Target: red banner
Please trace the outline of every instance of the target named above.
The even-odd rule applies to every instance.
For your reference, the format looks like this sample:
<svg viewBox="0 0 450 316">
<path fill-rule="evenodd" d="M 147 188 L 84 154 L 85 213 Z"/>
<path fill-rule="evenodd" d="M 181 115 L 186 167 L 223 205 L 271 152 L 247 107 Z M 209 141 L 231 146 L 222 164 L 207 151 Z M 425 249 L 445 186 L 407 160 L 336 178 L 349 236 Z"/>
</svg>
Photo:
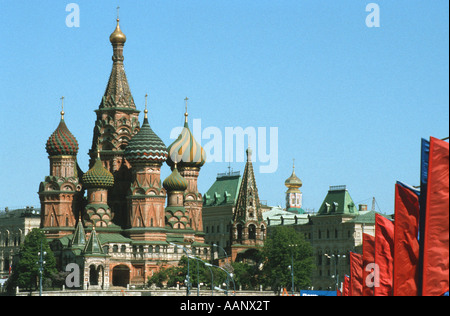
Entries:
<svg viewBox="0 0 450 316">
<path fill-rule="evenodd" d="M 362 296 L 363 294 L 363 266 L 362 255 L 352 252 L 350 252 L 350 285 L 349 289 L 350 293 L 349 296 Z"/>
<path fill-rule="evenodd" d="M 423 261 L 423 287 L 422 294 L 426 296 L 438 296 L 442 295 L 449 290 L 449 143 L 430 137 L 430 145 L 428 171 L 428 180 L 425 215 L 425 227 Z"/>
<path fill-rule="evenodd" d="M 395 228 L 394 237 L 394 277 L 393 281 L 394 289 L 394 296 L 418 296 L 418 272 L 419 250 L 418 234 L 419 216 L 419 196 L 417 191 L 398 182 L 395 187 L 395 220 L 394 224 Z"/>
<path fill-rule="evenodd" d="M 392 296 L 393 284 L 394 238 L 394 224 L 388 219 L 376 213 L 375 238 L 375 263 L 379 271 L 379 286 L 375 286 L 374 293 L 375 296 Z"/>
<path fill-rule="evenodd" d="M 375 260 L 374 256 L 375 248 L 375 237 L 364 233 L 363 236 L 363 296 L 374 296 L 375 276 L 376 271 L 374 265 Z"/>
</svg>

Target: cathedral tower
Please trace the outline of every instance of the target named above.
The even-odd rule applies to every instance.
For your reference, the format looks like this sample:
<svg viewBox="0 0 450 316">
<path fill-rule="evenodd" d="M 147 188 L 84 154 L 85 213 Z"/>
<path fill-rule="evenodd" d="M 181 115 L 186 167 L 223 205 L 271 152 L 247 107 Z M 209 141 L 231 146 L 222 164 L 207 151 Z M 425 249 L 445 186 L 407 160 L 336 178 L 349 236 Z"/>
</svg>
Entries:
<svg viewBox="0 0 450 316">
<path fill-rule="evenodd" d="M 97 145 L 100 151 L 100 158 L 105 168 L 114 175 L 115 182 L 113 187 L 109 190 L 110 194 L 110 205 L 114 214 L 114 222 L 120 226 L 126 226 L 127 218 L 127 206 L 126 197 L 131 181 L 131 177 L 130 164 L 124 159 L 124 150 L 133 136 L 139 131 L 139 112 L 136 108 L 129 86 L 125 72 L 123 50 L 126 39 L 125 34 L 120 30 L 119 20 L 118 18 L 116 28 L 109 38 L 113 48 L 113 64 L 112 69 L 106 89 L 101 101 L 99 108 L 95 110 L 97 117 L 95 124 L 92 145 L 89 155 L 91 156 L 90 167 L 95 164 L 97 157 Z"/>
<path fill-rule="evenodd" d="M 198 242 L 204 242 L 203 231 L 202 210 L 203 204 L 203 200 L 201 195 L 198 190 L 197 183 L 198 178 L 201 167 L 206 163 L 206 154 L 203 148 L 198 144 L 189 128 L 188 121 L 187 103 L 188 98 L 185 99 L 186 104 L 185 121 L 183 130 L 176 140 L 168 147 L 169 155 L 167 163 L 173 171 L 176 163 L 181 176 L 187 181 L 188 185 L 184 195 L 184 205 L 189 214 L 190 219 L 192 223 L 192 228 L 197 232 Z"/>
<path fill-rule="evenodd" d="M 132 179 L 127 198 L 128 202 L 128 210 L 127 227 L 130 228 L 130 237 L 136 239 L 145 240 L 160 239 L 164 237 L 163 229 L 165 226 L 164 213 L 164 209 L 166 193 L 162 185 L 160 177 L 161 166 L 168 157 L 168 152 L 164 143 L 151 128 L 148 120 L 147 99 L 147 94 L 144 121 L 140 130 L 131 140 L 125 150 L 124 154 L 126 159 L 132 166 Z"/>
<path fill-rule="evenodd" d="M 285 185 L 288 189 L 286 193 L 286 211 L 292 212 L 298 214 L 302 214 L 305 212 L 302 208 L 302 193 L 299 189 L 302 185 L 302 181 L 296 176 L 295 171 L 295 162 L 293 165 L 293 170 L 291 176 L 285 181 Z"/>
<path fill-rule="evenodd" d="M 111 225 L 113 216 L 110 208 L 108 204 L 108 191 L 114 184 L 114 177 L 109 171 L 105 169 L 100 159 L 100 155 L 98 151 L 98 156 L 93 167 L 83 175 L 82 180 L 83 185 L 87 190 L 88 203 L 85 209 L 84 218 L 84 222 L 86 226 L 97 227 L 106 227 Z"/>
<path fill-rule="evenodd" d="M 262 211 L 255 179 L 252 161 L 252 152 L 251 148 L 247 148 L 247 160 L 239 191 L 233 216 L 232 237 L 232 258 L 235 262 L 238 253 L 244 253 L 245 250 L 258 248 L 263 246 L 266 235 L 266 224 L 262 215 Z"/>
<path fill-rule="evenodd" d="M 50 167 L 50 175 L 46 177 L 44 182 L 41 182 L 39 189 L 39 196 L 41 204 L 41 228 L 45 228 L 49 235 L 56 238 L 71 233 L 78 217 L 77 207 L 81 198 L 81 186 L 79 183 L 76 157 L 78 152 L 78 143 L 76 139 L 67 127 L 64 118 L 64 112 L 62 109 L 60 123 L 54 132 L 49 138 L 46 144 L 46 150 L 49 155 Z"/>
</svg>

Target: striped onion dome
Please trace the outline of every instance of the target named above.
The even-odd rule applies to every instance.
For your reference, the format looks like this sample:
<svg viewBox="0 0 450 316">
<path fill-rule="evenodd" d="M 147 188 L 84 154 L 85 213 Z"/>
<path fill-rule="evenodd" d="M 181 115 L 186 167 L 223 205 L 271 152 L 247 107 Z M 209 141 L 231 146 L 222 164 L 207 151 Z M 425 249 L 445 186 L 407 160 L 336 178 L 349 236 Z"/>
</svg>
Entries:
<svg viewBox="0 0 450 316">
<path fill-rule="evenodd" d="M 175 166 L 171 174 L 165 179 L 163 183 L 163 187 L 169 192 L 174 191 L 184 191 L 187 189 L 188 183 L 186 179 L 182 177 Z"/>
<path fill-rule="evenodd" d="M 143 124 L 141 128 L 137 134 L 131 139 L 124 152 L 125 157 L 131 164 L 141 162 L 157 162 L 162 163 L 167 160 L 168 154 L 167 148 L 161 139 L 154 133 L 149 124 L 147 117 L 145 117 Z"/>
<path fill-rule="evenodd" d="M 175 141 L 168 147 L 169 155 L 167 162 L 168 165 L 173 168 L 176 162 L 179 167 L 195 167 L 200 168 L 205 164 L 206 160 L 206 154 L 204 150 L 197 142 L 193 136 L 186 121 L 184 127 L 181 133 Z"/>
<path fill-rule="evenodd" d="M 79 148 L 77 140 L 67 127 L 64 121 L 63 116 L 57 128 L 54 132 L 49 138 L 46 144 L 46 149 L 47 153 L 51 156 L 65 155 L 76 156 Z"/>
<path fill-rule="evenodd" d="M 98 188 L 98 189 L 102 188 L 106 189 L 111 188 L 114 184 L 114 177 L 109 171 L 104 168 L 100 158 L 97 159 L 93 167 L 82 176 L 82 182 L 85 188 L 90 189 Z"/>
</svg>

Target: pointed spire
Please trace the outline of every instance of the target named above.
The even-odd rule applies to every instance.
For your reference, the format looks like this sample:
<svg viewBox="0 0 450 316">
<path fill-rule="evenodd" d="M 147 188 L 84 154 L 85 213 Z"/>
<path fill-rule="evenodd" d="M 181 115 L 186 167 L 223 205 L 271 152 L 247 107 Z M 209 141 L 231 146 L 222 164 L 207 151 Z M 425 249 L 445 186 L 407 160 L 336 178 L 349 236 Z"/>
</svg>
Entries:
<svg viewBox="0 0 450 316">
<path fill-rule="evenodd" d="M 128 83 L 123 63 L 124 59 L 123 52 L 124 45 L 126 41 L 126 35 L 121 31 L 119 23 L 119 18 L 117 18 L 117 23 L 116 28 L 110 36 L 110 40 L 113 48 L 113 66 L 105 92 L 100 105 L 100 109 L 105 108 L 116 108 L 114 107 L 136 109 L 136 107 Z"/>
<path fill-rule="evenodd" d="M 247 155 L 247 162 L 251 162 L 252 160 L 252 150 L 250 146 L 251 145 L 249 145 L 246 151 Z"/>
<path fill-rule="evenodd" d="M 86 243 L 86 239 L 85 232 L 82 222 L 81 217 L 80 215 L 75 231 L 74 235 L 72 239 L 72 247 L 75 246 L 82 246 L 84 247 Z"/>
<path fill-rule="evenodd" d="M 103 250 L 94 226 L 92 227 L 92 231 L 88 241 L 84 249 L 84 253 L 87 254 L 103 254 Z"/>
<path fill-rule="evenodd" d="M 241 221 L 245 222 L 250 219 L 255 220 L 262 221 L 262 214 L 260 202 L 253 167 L 251 156 L 252 152 L 250 145 L 247 150 L 247 160 L 241 182 L 238 195 L 236 200 L 236 204 L 234 216 L 234 222 Z M 251 215 L 252 212 L 253 218 Z"/>
</svg>

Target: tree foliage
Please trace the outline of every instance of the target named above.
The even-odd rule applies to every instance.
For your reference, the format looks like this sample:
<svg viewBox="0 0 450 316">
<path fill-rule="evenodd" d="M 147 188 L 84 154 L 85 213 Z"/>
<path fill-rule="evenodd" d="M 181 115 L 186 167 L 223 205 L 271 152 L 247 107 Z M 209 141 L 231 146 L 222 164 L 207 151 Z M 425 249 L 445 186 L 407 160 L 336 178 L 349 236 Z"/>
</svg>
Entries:
<svg viewBox="0 0 450 316">
<path fill-rule="evenodd" d="M 315 269 L 312 246 L 304 238 L 302 234 L 296 231 L 293 227 L 280 226 L 273 229 L 266 239 L 263 254 L 266 259 L 263 270 L 264 279 L 267 285 L 271 286 L 273 290 L 277 290 L 281 287 L 284 287 L 291 291 L 292 285 L 291 267 L 293 262 L 294 280 L 294 285 L 296 289 L 305 289 L 311 286 L 311 277 L 313 269 Z"/>
<path fill-rule="evenodd" d="M 11 291 L 14 287 L 19 286 L 19 288 L 30 290 L 34 290 L 38 288 L 39 276 L 39 253 L 42 252 L 47 254 L 42 258 L 45 261 L 43 273 L 43 283 L 47 285 L 57 272 L 56 267 L 56 261 L 53 253 L 50 248 L 45 235 L 40 229 L 35 228 L 27 235 L 20 249 L 19 256 L 19 260 L 17 264 L 13 266 L 13 271 L 12 275 L 8 281 L 8 287 Z"/>
</svg>

